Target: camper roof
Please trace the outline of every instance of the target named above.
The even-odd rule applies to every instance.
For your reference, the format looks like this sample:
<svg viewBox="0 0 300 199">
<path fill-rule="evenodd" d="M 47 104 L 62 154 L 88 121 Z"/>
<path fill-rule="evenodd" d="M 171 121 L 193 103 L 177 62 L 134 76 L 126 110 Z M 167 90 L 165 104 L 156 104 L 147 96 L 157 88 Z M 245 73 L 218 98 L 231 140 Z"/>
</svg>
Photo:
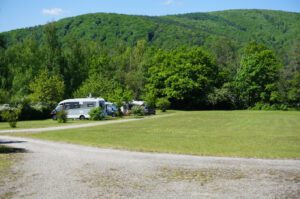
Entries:
<svg viewBox="0 0 300 199">
<path fill-rule="evenodd" d="M 93 102 L 97 101 L 95 102 L 100 101 L 106 101 L 102 98 L 76 98 L 72 99 L 68 99 L 64 100 L 59 103 L 60 104 L 68 102 L 73 102 L 75 101 L 80 103 L 84 102 L 88 102 L 95 101 Z"/>
<path fill-rule="evenodd" d="M 142 106 L 146 104 L 145 103 L 144 101 L 137 101 L 133 100 L 131 103 L 131 104 L 136 105 Z"/>
</svg>

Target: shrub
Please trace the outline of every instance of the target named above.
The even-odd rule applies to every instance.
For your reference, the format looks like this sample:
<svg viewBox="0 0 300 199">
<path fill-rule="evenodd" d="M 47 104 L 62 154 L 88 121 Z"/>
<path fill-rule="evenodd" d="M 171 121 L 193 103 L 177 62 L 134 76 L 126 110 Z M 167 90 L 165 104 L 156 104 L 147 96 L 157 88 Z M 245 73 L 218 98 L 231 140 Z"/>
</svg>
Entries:
<svg viewBox="0 0 300 199">
<path fill-rule="evenodd" d="M 143 107 L 141 106 L 136 105 L 132 107 L 131 112 L 134 116 L 144 116 L 145 115 L 145 111 Z"/>
<path fill-rule="evenodd" d="M 157 99 L 156 105 L 158 109 L 159 108 L 162 112 L 167 112 L 165 111 L 169 108 L 170 104 L 169 100 L 166 98 L 161 98 Z"/>
<path fill-rule="evenodd" d="M 273 104 L 271 105 L 267 103 L 263 103 L 259 102 L 254 105 L 256 106 L 249 108 L 252 110 L 264 110 L 268 111 L 266 110 L 272 111 L 277 110 L 281 110 L 285 111 L 288 110 L 288 106 L 284 104 Z"/>
<path fill-rule="evenodd" d="M 104 119 L 103 111 L 101 107 L 98 107 L 91 109 L 88 114 L 90 115 L 90 119 L 93 120 L 100 120 Z"/>
<path fill-rule="evenodd" d="M 155 108 L 156 103 L 156 99 L 155 95 L 151 93 L 147 93 L 145 97 L 144 98 L 144 99 L 146 103 L 149 108 Z"/>
<path fill-rule="evenodd" d="M 1 115 L 3 120 L 7 121 L 9 123 L 10 127 L 15 128 L 16 128 L 16 125 L 20 114 L 20 110 L 16 108 L 10 108 L 8 109 L 4 111 L 3 111 Z"/>
<path fill-rule="evenodd" d="M 66 123 L 67 121 L 67 112 L 64 110 L 62 110 L 58 112 L 57 111 L 56 115 L 58 123 Z"/>
</svg>

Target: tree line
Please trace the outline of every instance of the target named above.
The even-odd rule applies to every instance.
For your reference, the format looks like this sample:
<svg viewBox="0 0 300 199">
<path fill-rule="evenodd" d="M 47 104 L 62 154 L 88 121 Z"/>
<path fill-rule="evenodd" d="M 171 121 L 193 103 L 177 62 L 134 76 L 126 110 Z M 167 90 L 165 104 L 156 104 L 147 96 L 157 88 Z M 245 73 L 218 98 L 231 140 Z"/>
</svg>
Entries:
<svg viewBox="0 0 300 199">
<path fill-rule="evenodd" d="M 0 103 L 8 103 L 13 105 L 24 104 L 37 107 L 54 107 L 61 99 L 76 97 L 85 97 L 91 94 L 96 97 L 102 97 L 119 105 L 124 101 L 129 101 L 133 99 L 147 101 L 150 106 L 155 106 L 157 101 L 166 100 L 170 102 L 172 108 L 181 109 L 278 109 L 299 108 L 300 98 L 300 70 L 299 41 L 294 49 L 295 55 L 290 63 L 294 66 L 286 67 L 274 52 L 264 45 L 254 42 L 247 43 L 242 49 L 236 49 L 235 45 L 229 40 L 220 38 L 205 46 L 185 46 L 166 50 L 151 46 L 144 40 L 139 40 L 131 47 L 121 42 L 116 42 L 115 47 L 109 48 L 99 42 L 91 40 L 86 42 L 68 34 L 66 42 L 61 43 L 57 35 L 57 30 L 54 23 L 48 23 L 43 30 L 43 42 L 39 42 L 33 37 L 28 37 L 24 41 L 10 45 L 6 45 L 5 38 L 0 37 Z"/>
</svg>

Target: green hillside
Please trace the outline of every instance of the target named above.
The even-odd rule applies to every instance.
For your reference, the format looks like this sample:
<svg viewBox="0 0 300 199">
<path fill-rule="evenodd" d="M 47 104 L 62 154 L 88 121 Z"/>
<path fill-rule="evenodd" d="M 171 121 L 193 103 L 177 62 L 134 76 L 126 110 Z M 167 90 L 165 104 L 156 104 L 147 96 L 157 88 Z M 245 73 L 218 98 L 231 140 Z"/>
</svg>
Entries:
<svg viewBox="0 0 300 199">
<path fill-rule="evenodd" d="M 299 108 L 300 92 L 300 13 L 265 10 L 228 10 L 224 11 L 201 13 L 196 13 L 162 16 L 139 16 L 103 13 L 88 14 L 64 19 L 41 26 L 26 28 L 0 33 L 0 103 L 32 103 L 47 102 L 53 106 L 61 99 L 73 97 L 84 97 L 91 93 L 95 96 L 100 96 L 115 102 L 120 102 L 132 99 L 152 100 L 152 106 L 158 98 L 162 101 L 170 100 L 171 108 L 210 109 L 238 109 L 255 107 L 259 109 L 286 109 L 290 107 Z"/>
<path fill-rule="evenodd" d="M 293 41 L 300 38 L 300 14 L 279 11 L 259 10 L 230 10 L 226 11 L 203 13 L 196 13 L 155 17 L 143 16 L 136 16 L 116 14 L 105 14 L 103 13 L 89 14 L 63 19 L 56 22 L 59 37 L 63 42 L 66 36 L 71 35 L 81 39 L 98 41 L 108 46 L 115 46 L 117 42 L 123 42 L 132 46 L 140 39 L 144 39 L 153 45 L 163 48 L 172 48 L 184 45 L 203 45 L 209 42 L 211 38 L 220 37 L 225 37 L 237 42 L 239 46 L 246 42 L 253 40 L 264 43 L 268 46 L 278 50 L 278 47 L 283 53 L 285 49 L 293 43 Z M 4 33 L 9 43 L 13 43 L 22 40 L 27 36 L 32 35 L 40 41 L 42 38 L 42 26 L 38 26 L 24 29 L 15 30 Z"/>
</svg>

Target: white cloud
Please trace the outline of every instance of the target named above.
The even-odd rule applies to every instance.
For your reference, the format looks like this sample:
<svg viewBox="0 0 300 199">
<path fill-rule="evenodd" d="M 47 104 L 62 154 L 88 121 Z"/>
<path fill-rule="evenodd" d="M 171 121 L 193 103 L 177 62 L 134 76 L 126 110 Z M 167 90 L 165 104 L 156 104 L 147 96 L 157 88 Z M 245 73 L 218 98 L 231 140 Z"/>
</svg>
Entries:
<svg viewBox="0 0 300 199">
<path fill-rule="evenodd" d="M 63 14 L 64 10 L 63 12 L 63 9 L 59 8 L 52 8 L 48 9 L 43 9 L 42 12 L 44 15 L 57 16 Z"/>
<path fill-rule="evenodd" d="M 174 0 L 165 0 L 164 3 L 164 5 L 168 5 L 166 6 L 174 4 Z"/>
</svg>

